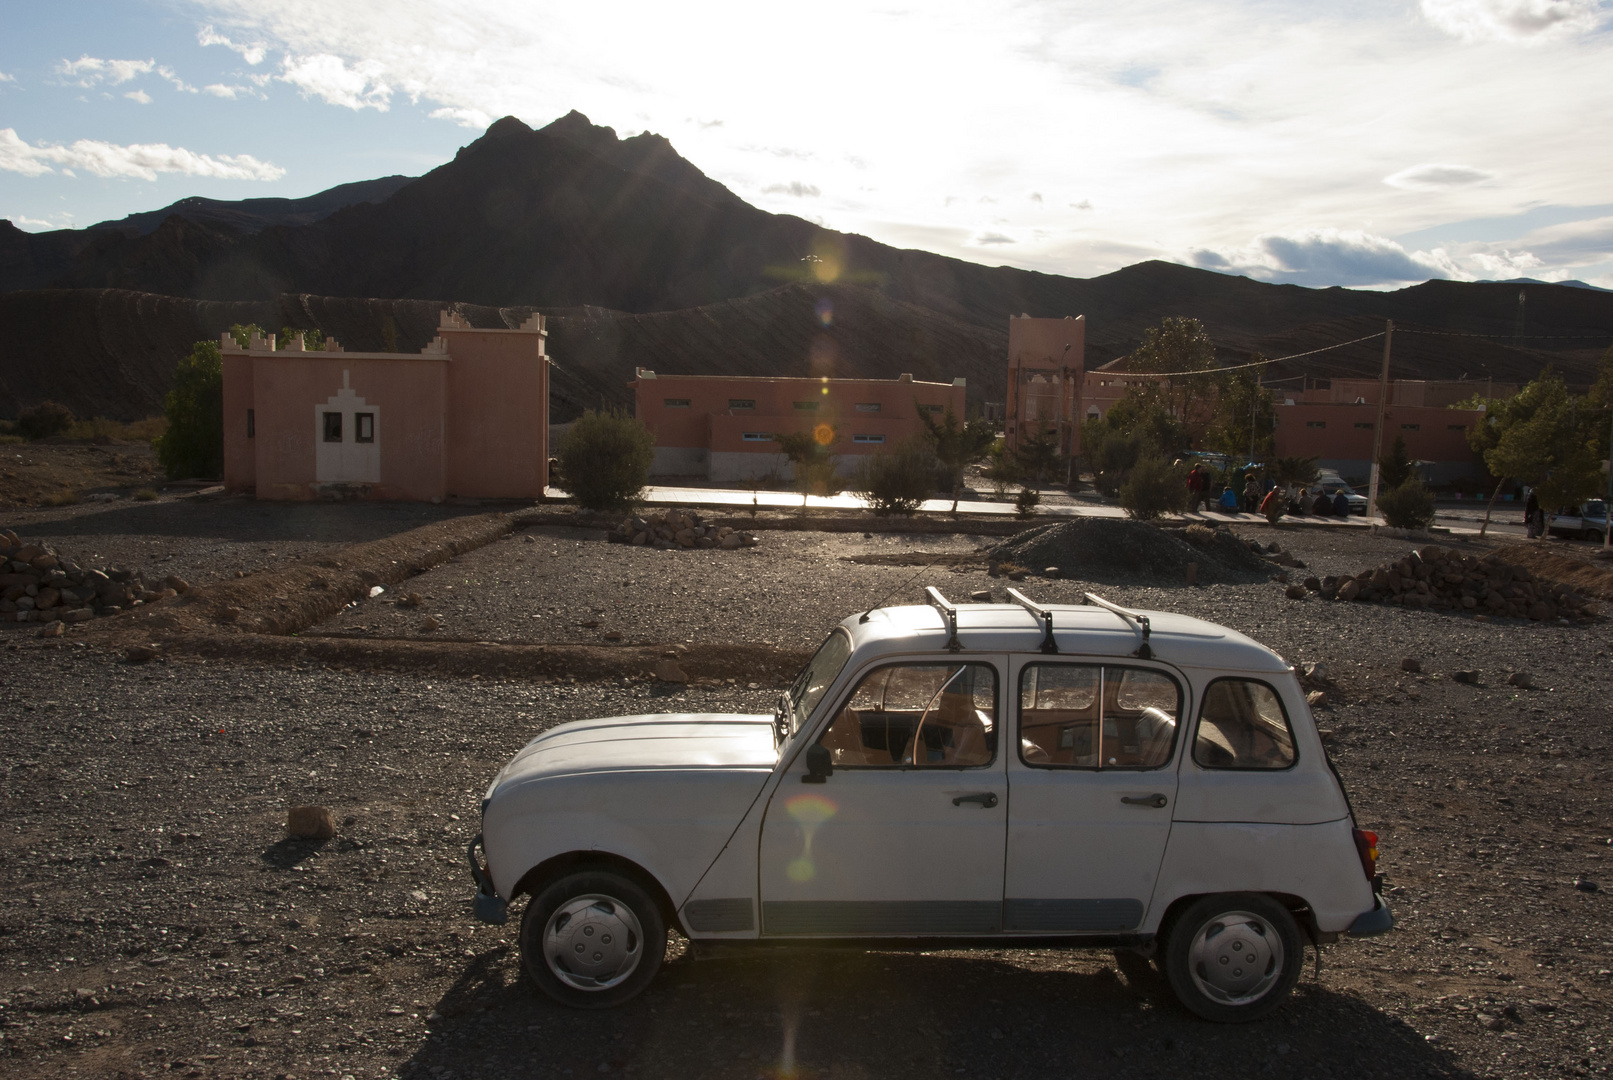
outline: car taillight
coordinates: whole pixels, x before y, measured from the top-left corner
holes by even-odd
[[[1379,856],[1378,847],[1378,836],[1375,832],[1353,829],[1353,836],[1365,876],[1371,881],[1376,881],[1376,863]]]

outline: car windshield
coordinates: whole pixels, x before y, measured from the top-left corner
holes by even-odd
[[[781,740],[792,738],[800,729],[846,664],[852,652],[852,640],[845,628],[837,628],[828,637],[781,697],[777,715],[778,733]]]
[[[1600,500],[1594,500],[1584,504],[1582,516],[1600,518],[1605,516],[1605,503]]]

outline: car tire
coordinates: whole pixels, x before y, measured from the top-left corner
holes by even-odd
[[[1174,921],[1164,952],[1166,977],[1177,999],[1190,1011],[1207,1020],[1240,1024],[1258,1019],[1273,1011],[1298,983],[1303,961],[1303,942],[1296,921],[1287,909],[1264,894],[1241,893],[1207,896],[1195,902]]]
[[[521,923],[520,950],[524,968],[541,990],[559,1003],[578,1009],[598,1009],[619,1006],[641,993],[651,983],[663,960],[668,936],[659,907],[638,882],[614,870],[599,869],[570,872],[539,890],[528,903]]]

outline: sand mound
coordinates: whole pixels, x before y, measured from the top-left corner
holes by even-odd
[[[1185,584],[1188,563],[1197,563],[1199,583],[1245,583],[1267,580],[1273,569],[1242,540],[1223,527],[1201,545],[1189,543],[1180,531],[1129,520],[1085,518],[1034,528],[1018,534],[986,550],[990,560],[1014,563],[1036,572],[1056,566],[1061,577],[1093,581],[1164,586]]]

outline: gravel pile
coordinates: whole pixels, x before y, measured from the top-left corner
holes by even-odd
[[[141,603],[150,603],[178,595],[189,588],[184,580],[171,574],[159,584],[149,586],[137,572],[113,566],[99,567],[83,566],[48,546],[25,542],[10,530],[0,532],[0,622],[78,623],[102,615],[113,615]]]
[[[1526,567],[1509,562],[1500,551],[1479,557],[1430,544],[1397,560],[1387,560],[1374,569],[1351,576],[1306,579],[1305,587],[1327,599],[1391,603],[1414,607],[1471,612],[1483,616],[1502,616],[1540,621],[1562,618],[1589,619],[1597,615],[1597,604],[1565,584],[1541,581]]]
[[[1272,568],[1240,538],[1227,528],[1215,529],[1202,545],[1190,543],[1179,532],[1136,521],[1090,518],[1037,527],[1012,537],[988,549],[987,556],[996,562],[1011,562],[1036,572],[1055,567],[1059,576],[1086,580],[1158,584],[1185,584],[1188,565],[1196,562],[1198,580],[1207,583],[1249,583],[1269,579]]]

